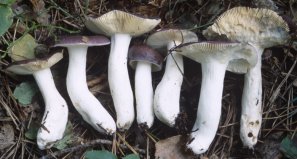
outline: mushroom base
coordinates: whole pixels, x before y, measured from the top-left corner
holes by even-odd
[[[66,126],[68,118],[68,107],[65,101],[56,88],[53,79],[51,72],[49,68],[34,72],[33,75],[41,92],[44,99],[45,105],[45,112],[41,123],[41,127],[38,131],[37,138],[37,144],[39,148],[43,150],[44,149],[52,147],[55,142],[61,139],[62,139]]]
[[[183,59],[182,55],[178,54],[174,51],[172,51],[167,57],[165,71],[161,81],[158,85],[155,91],[154,100],[154,112],[158,119],[167,125],[171,127],[173,127],[180,111],[180,95],[181,87],[183,80],[183,74],[184,68],[183,63]],[[168,46],[168,50],[174,47],[175,43],[171,42]],[[177,45],[180,43],[175,44]]]
[[[127,34],[116,34],[111,37],[111,47],[110,54],[108,62],[108,80],[113,101],[117,116],[117,123],[116,121],[117,127],[121,130],[125,130],[129,129],[133,122],[135,117],[134,110],[134,99],[132,90],[129,77],[127,65],[128,48],[131,40],[131,36]]]
[[[190,140],[188,141],[187,146],[190,150],[196,154],[200,154],[207,151],[215,136],[218,128],[221,112],[221,104],[223,88],[224,77],[227,64],[222,64],[216,61],[215,59],[210,62],[202,64],[202,80],[201,89],[198,107],[196,121],[193,127],[192,132],[190,136]]]
[[[114,121],[110,114],[106,110],[98,100],[89,90],[87,85],[86,76],[86,68],[87,46],[75,46],[77,47],[71,46],[73,47],[68,47],[69,55],[69,63],[66,81],[67,89],[70,98],[73,104],[76,109],[81,115],[86,122],[90,124],[93,128],[102,133],[110,135],[116,131],[116,126]]]
[[[240,137],[243,143],[243,145],[252,148],[257,142],[258,135],[261,127],[262,119],[262,87],[261,66],[261,58],[259,58],[257,63],[255,67],[250,69],[245,75],[244,86],[242,100],[242,108],[240,126]]]

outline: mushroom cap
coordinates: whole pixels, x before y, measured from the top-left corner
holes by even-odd
[[[47,57],[36,59],[38,58],[33,59],[17,61],[10,63],[6,68],[7,71],[12,72],[16,74],[25,75],[32,74],[37,71],[44,69],[49,68],[55,64],[63,58],[63,54],[62,52],[58,52],[50,55]]]
[[[90,17],[85,17],[85,24],[87,28],[91,31],[95,33],[109,35],[107,36],[111,36],[114,34],[128,34],[132,36],[138,36],[150,31],[158,25],[161,21],[159,18],[153,19],[140,17],[129,13],[118,10],[113,10],[101,16],[96,18]]]
[[[267,9],[257,8],[239,7],[235,7],[225,12],[215,20],[214,24],[209,27],[203,31],[203,35],[210,40],[226,36],[229,40],[233,41],[246,42],[251,42],[263,48],[265,48],[283,44],[288,40],[289,36],[289,29],[287,23],[275,12],[271,10]]]
[[[162,57],[160,53],[156,51],[147,45],[142,44],[140,45],[133,45],[129,50],[128,59],[129,57],[129,64],[134,70],[136,67],[136,65],[138,61],[141,61],[146,62],[152,64],[152,72],[160,71],[162,68],[163,57]]]
[[[154,48],[161,48],[166,47],[168,43],[175,41],[181,43],[194,42],[198,42],[198,38],[196,34],[194,32],[186,30],[174,29],[162,29],[164,30],[159,30],[151,35],[150,35],[146,41],[146,43],[150,46]]]
[[[254,67],[256,65],[258,56],[257,55],[257,54],[252,53],[254,52],[254,48],[248,45],[242,44],[244,43],[232,42],[211,41],[208,41],[204,42],[196,42],[183,44],[175,48],[177,49],[176,53],[182,54],[183,55],[197,62],[202,63],[206,63],[213,60],[214,59],[222,63],[227,63],[230,61],[237,59],[245,60],[247,64],[249,64],[250,67]]]
[[[54,47],[62,47],[79,46],[99,46],[108,45],[110,44],[110,40],[107,37],[98,35],[99,36],[59,36],[54,45]]]

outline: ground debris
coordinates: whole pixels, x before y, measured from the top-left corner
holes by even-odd
[[[264,143],[259,146],[259,151],[263,158],[264,159],[273,159],[277,156],[280,156],[280,152],[279,150],[282,137],[283,133],[281,132],[276,132],[278,133],[273,133],[268,136],[264,141]]]
[[[159,141],[154,145],[156,146],[155,157],[157,159],[193,159],[196,157],[192,156],[185,151],[185,143],[184,138],[180,135],[176,135],[178,136],[173,136]]]
[[[10,146],[15,143],[14,140],[14,130],[12,126],[9,124],[7,123],[0,126],[0,150],[2,150]]]

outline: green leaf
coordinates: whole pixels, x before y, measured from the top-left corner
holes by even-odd
[[[30,125],[29,129],[25,132],[25,137],[29,139],[34,140],[36,139],[38,130],[39,128],[38,124],[34,122],[33,121]]]
[[[54,145],[54,147],[60,150],[61,150],[65,149],[68,145],[72,143],[72,140],[71,140],[73,137],[71,134],[69,135],[64,136],[61,140],[57,141]]]
[[[55,143],[53,147],[54,147],[60,150],[64,149],[70,144],[73,142],[73,130],[72,132],[73,128],[73,125],[69,122],[68,121],[65,132],[64,133],[64,137],[62,139]]]
[[[96,150],[94,151],[87,151],[85,154],[85,159],[117,159],[117,157],[115,155],[108,151],[104,150]]]
[[[9,28],[12,24],[13,20],[13,13],[10,7],[5,5],[0,5],[0,36],[2,36]]]
[[[38,90],[38,88],[36,84],[31,82],[24,82],[22,83],[16,87],[13,93],[14,97],[18,100],[19,103],[24,106],[27,105],[31,104],[33,96],[35,95]]]
[[[126,156],[122,159],[140,159],[139,155],[134,154],[130,154]]]
[[[296,159],[297,157],[297,138],[296,136],[292,139],[288,136],[282,140],[280,147],[280,151],[284,153],[285,156],[291,159]]]
[[[0,4],[7,5],[9,5],[13,4],[16,0],[0,0]]]
[[[9,56],[15,61],[17,61],[31,59],[35,58],[35,49],[37,46],[38,45],[35,41],[35,40],[30,34],[26,34],[17,40],[10,46],[9,47]]]
[[[64,136],[73,134],[73,124],[69,121],[66,126],[65,133],[64,131]]]

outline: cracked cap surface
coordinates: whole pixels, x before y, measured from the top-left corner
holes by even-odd
[[[287,40],[289,36],[289,28],[286,22],[275,12],[271,10],[267,9],[256,8],[240,7],[235,7],[225,12],[215,20],[214,24],[210,26],[202,32],[204,36],[209,39],[214,39],[219,37],[226,36],[229,40],[243,42],[251,42],[259,46],[264,48],[284,44]]]

